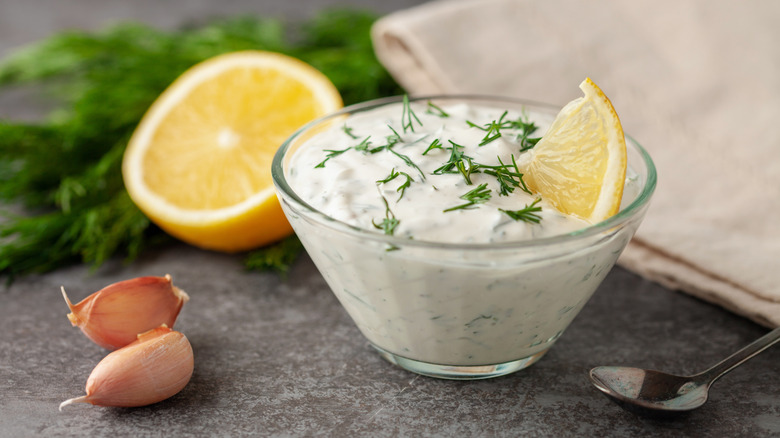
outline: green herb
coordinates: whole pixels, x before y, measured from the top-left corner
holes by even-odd
[[[430,101],[429,102],[428,100],[427,105],[426,113],[444,118],[448,118],[450,115],[442,109]]]
[[[458,163],[465,159],[469,159],[470,158],[463,153],[464,147],[448,139],[448,141],[452,147],[445,148],[450,150],[450,155],[448,161],[438,168],[433,171],[433,174],[439,175],[449,173],[458,173]]]
[[[542,217],[535,213],[542,211],[541,207],[536,206],[541,200],[541,198],[538,198],[529,205],[527,204],[523,209],[511,211],[500,209],[499,210],[507,214],[508,216],[516,221],[522,221],[530,223],[540,223]]]
[[[403,141],[401,136],[400,135],[392,126],[388,125],[386,126],[391,130],[393,134],[389,135],[386,137],[387,143],[386,147],[389,148],[393,146],[398,143],[400,143]]]
[[[346,152],[351,149],[353,147],[349,147],[342,150],[331,150],[327,149],[323,151],[328,152],[328,154],[326,154],[326,158],[321,162],[314,167],[317,168],[324,168],[327,161]]]
[[[250,253],[245,259],[245,264],[248,269],[253,270],[271,270],[275,271],[284,277],[286,277],[292,264],[298,257],[304,248],[300,241],[295,234],[281,241]]]
[[[146,249],[169,239],[139,211],[126,195],[121,176],[121,158],[128,139],[146,110],[169,84],[192,65],[222,53],[243,50],[266,50],[280,52],[299,58],[323,72],[337,86],[346,105],[402,92],[375,57],[369,33],[376,15],[346,10],[335,10],[320,14],[312,20],[295,26],[284,26],[281,21],[254,17],[245,17],[216,21],[203,26],[168,32],[137,24],[124,24],[99,33],[65,32],[18,51],[0,62],[0,89],[28,84],[56,99],[58,106],[48,119],[33,123],[0,119],[0,201],[29,208],[26,216],[4,213],[0,225],[0,273],[11,276],[52,270],[72,263],[83,262],[97,266],[115,255],[133,259]],[[299,250],[284,248],[291,253]]]
[[[426,179],[424,174],[422,170],[406,155],[400,153],[396,151],[389,145],[386,149],[406,163],[408,166],[412,167],[418,171],[423,181]]]
[[[409,100],[408,95],[403,95],[402,115],[402,119],[401,117],[403,132],[406,133],[407,131],[414,132],[414,120],[422,127],[422,123],[421,122],[412,109]]]
[[[386,208],[385,214],[385,218],[383,218],[381,223],[379,224],[372,220],[372,224],[373,224],[375,228],[383,230],[384,234],[389,235],[393,235],[397,226],[401,223],[395,216],[390,209],[389,205],[385,197],[381,196],[382,199]]]
[[[440,140],[441,139],[436,138],[428,147],[422,154],[423,156],[427,154],[430,151],[434,149],[443,149],[443,145]]]
[[[507,196],[514,191],[516,187],[529,194],[532,194],[523,179],[524,174],[520,173],[515,159],[514,155],[511,155],[512,163],[507,165],[503,163],[500,157],[497,158],[500,164],[496,166],[480,165],[480,167],[484,168],[483,173],[496,177],[500,186],[499,193],[500,196]]]
[[[463,153],[464,146],[458,144],[450,140],[447,141],[452,145],[449,149],[451,153],[448,161],[438,168],[433,171],[433,174],[440,175],[450,173],[461,173],[467,185],[473,184],[470,177],[472,173],[479,172],[480,165],[473,162],[473,159]]]
[[[470,157],[465,157],[465,159],[458,162],[456,166],[458,170],[462,175],[467,185],[472,185],[471,174],[474,173],[479,172],[480,165],[474,163]],[[464,160],[467,164],[468,162],[468,167],[464,164]]]
[[[527,115],[524,114],[520,119],[512,122],[512,127],[521,131],[517,136],[517,140],[521,145],[520,152],[523,152],[533,148],[542,137],[532,138],[528,137],[538,129],[534,122],[527,121]]]
[[[405,178],[405,182],[400,185],[396,190],[396,191],[401,193],[397,201],[401,200],[406,190],[414,180],[411,176],[404,172],[398,172],[393,168],[388,176],[384,179],[375,181],[378,184],[387,183],[393,180],[397,177],[403,175]]]
[[[469,121],[466,123],[471,127],[476,128],[486,132],[485,136],[479,144],[479,146],[483,146],[501,137],[500,129],[505,127],[504,116],[505,118],[509,111],[504,111],[498,120],[491,121],[490,123],[484,125],[484,127],[481,127]]]
[[[369,148],[370,147],[372,143],[370,141],[370,136],[368,136],[362,140],[359,144],[354,147],[355,150],[360,151],[365,153],[370,151]]]
[[[478,204],[486,203],[491,197],[491,190],[487,188],[487,184],[483,183],[474,189],[461,196],[460,199],[466,200],[467,203],[452,207],[444,210],[444,212],[448,212],[461,209],[473,209]]]
[[[345,133],[346,134],[353,139],[358,139],[359,137],[354,134],[353,133],[353,128],[349,127],[345,124],[346,125],[343,125],[342,129]]]
[[[387,137],[388,144],[384,148],[399,158],[410,167],[416,169],[420,175],[422,180],[426,179],[424,172],[406,155],[398,152],[393,149],[395,145],[403,141],[400,135],[392,126],[388,125],[388,128],[394,133]]]
[[[537,130],[536,125],[532,122],[527,121],[527,117],[525,114],[520,118],[516,120],[504,120],[508,113],[506,110],[498,119],[481,126],[469,121],[466,122],[470,127],[479,129],[486,132],[486,133],[478,146],[483,146],[503,136],[500,130],[504,129],[521,131],[517,134],[516,139],[521,145],[519,152],[523,152],[533,148],[541,138],[531,138],[528,136]]]

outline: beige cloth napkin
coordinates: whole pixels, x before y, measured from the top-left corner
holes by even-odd
[[[627,132],[646,147],[656,162],[660,182],[646,218],[619,263],[668,287],[679,289],[769,326],[780,326],[780,25],[780,3],[776,0],[741,2],[701,0],[628,1],[537,0],[450,0],[429,3],[383,17],[372,30],[377,57],[410,94],[451,93],[484,93],[514,96],[562,105],[581,95],[577,85],[589,75],[611,99]]]

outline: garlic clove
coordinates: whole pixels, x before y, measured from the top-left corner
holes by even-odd
[[[62,293],[71,313],[67,315],[73,326],[78,326],[87,337],[97,344],[109,350],[118,349],[134,341],[138,333],[142,333],[164,324],[172,328],[183,305],[190,297],[182,290],[173,286],[170,274],[163,277],[140,277],[111,284],[74,305],[70,301],[63,286]]]
[[[94,368],[86,383],[86,395],[66,400],[60,404],[59,409],[74,403],[88,403],[101,406],[126,407],[138,407],[160,402],[180,392],[190,380],[194,369],[193,351],[187,337],[163,325],[137,336],[137,340],[126,346],[110,353]]]

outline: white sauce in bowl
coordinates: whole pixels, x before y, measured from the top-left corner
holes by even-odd
[[[400,103],[358,111],[344,118],[322,123],[298,135],[290,149],[291,157],[285,166],[285,177],[297,197],[326,216],[367,231],[360,233],[333,227],[308,208],[280,193],[281,205],[310,256],[335,294],[370,343],[397,357],[441,367],[432,375],[447,377],[448,366],[475,367],[466,372],[477,379],[483,370],[498,364],[518,363],[510,372],[530,364],[552,345],[588,300],[613,265],[643,217],[644,207],[619,225],[585,237],[572,237],[542,245],[522,244],[550,236],[562,235],[589,226],[585,220],[561,213],[543,199],[524,191],[517,173],[521,174],[528,152],[520,152],[529,143],[523,139],[522,123],[534,122],[536,129],[525,137],[540,137],[552,121],[555,113],[527,109],[511,103],[506,114],[501,102],[494,107],[460,104],[428,107],[425,101],[411,103],[418,122]],[[623,200],[634,201],[640,189],[640,178],[630,168]],[[460,158],[464,171],[443,171],[455,152],[472,159]],[[528,207],[541,207],[525,220],[513,218],[508,212],[518,212]],[[484,184],[481,197],[461,197]],[[394,235],[393,246],[373,233]],[[496,168],[512,174],[515,183],[509,182],[506,174],[497,176]],[[503,127],[496,132],[490,124],[501,122]],[[484,377],[500,374],[498,371],[484,371]],[[469,174],[466,169],[478,164],[482,166]]]

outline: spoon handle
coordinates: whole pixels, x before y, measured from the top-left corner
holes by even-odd
[[[753,342],[697,376],[711,383],[743,363],[771,346],[780,340],[780,327],[778,327]]]

